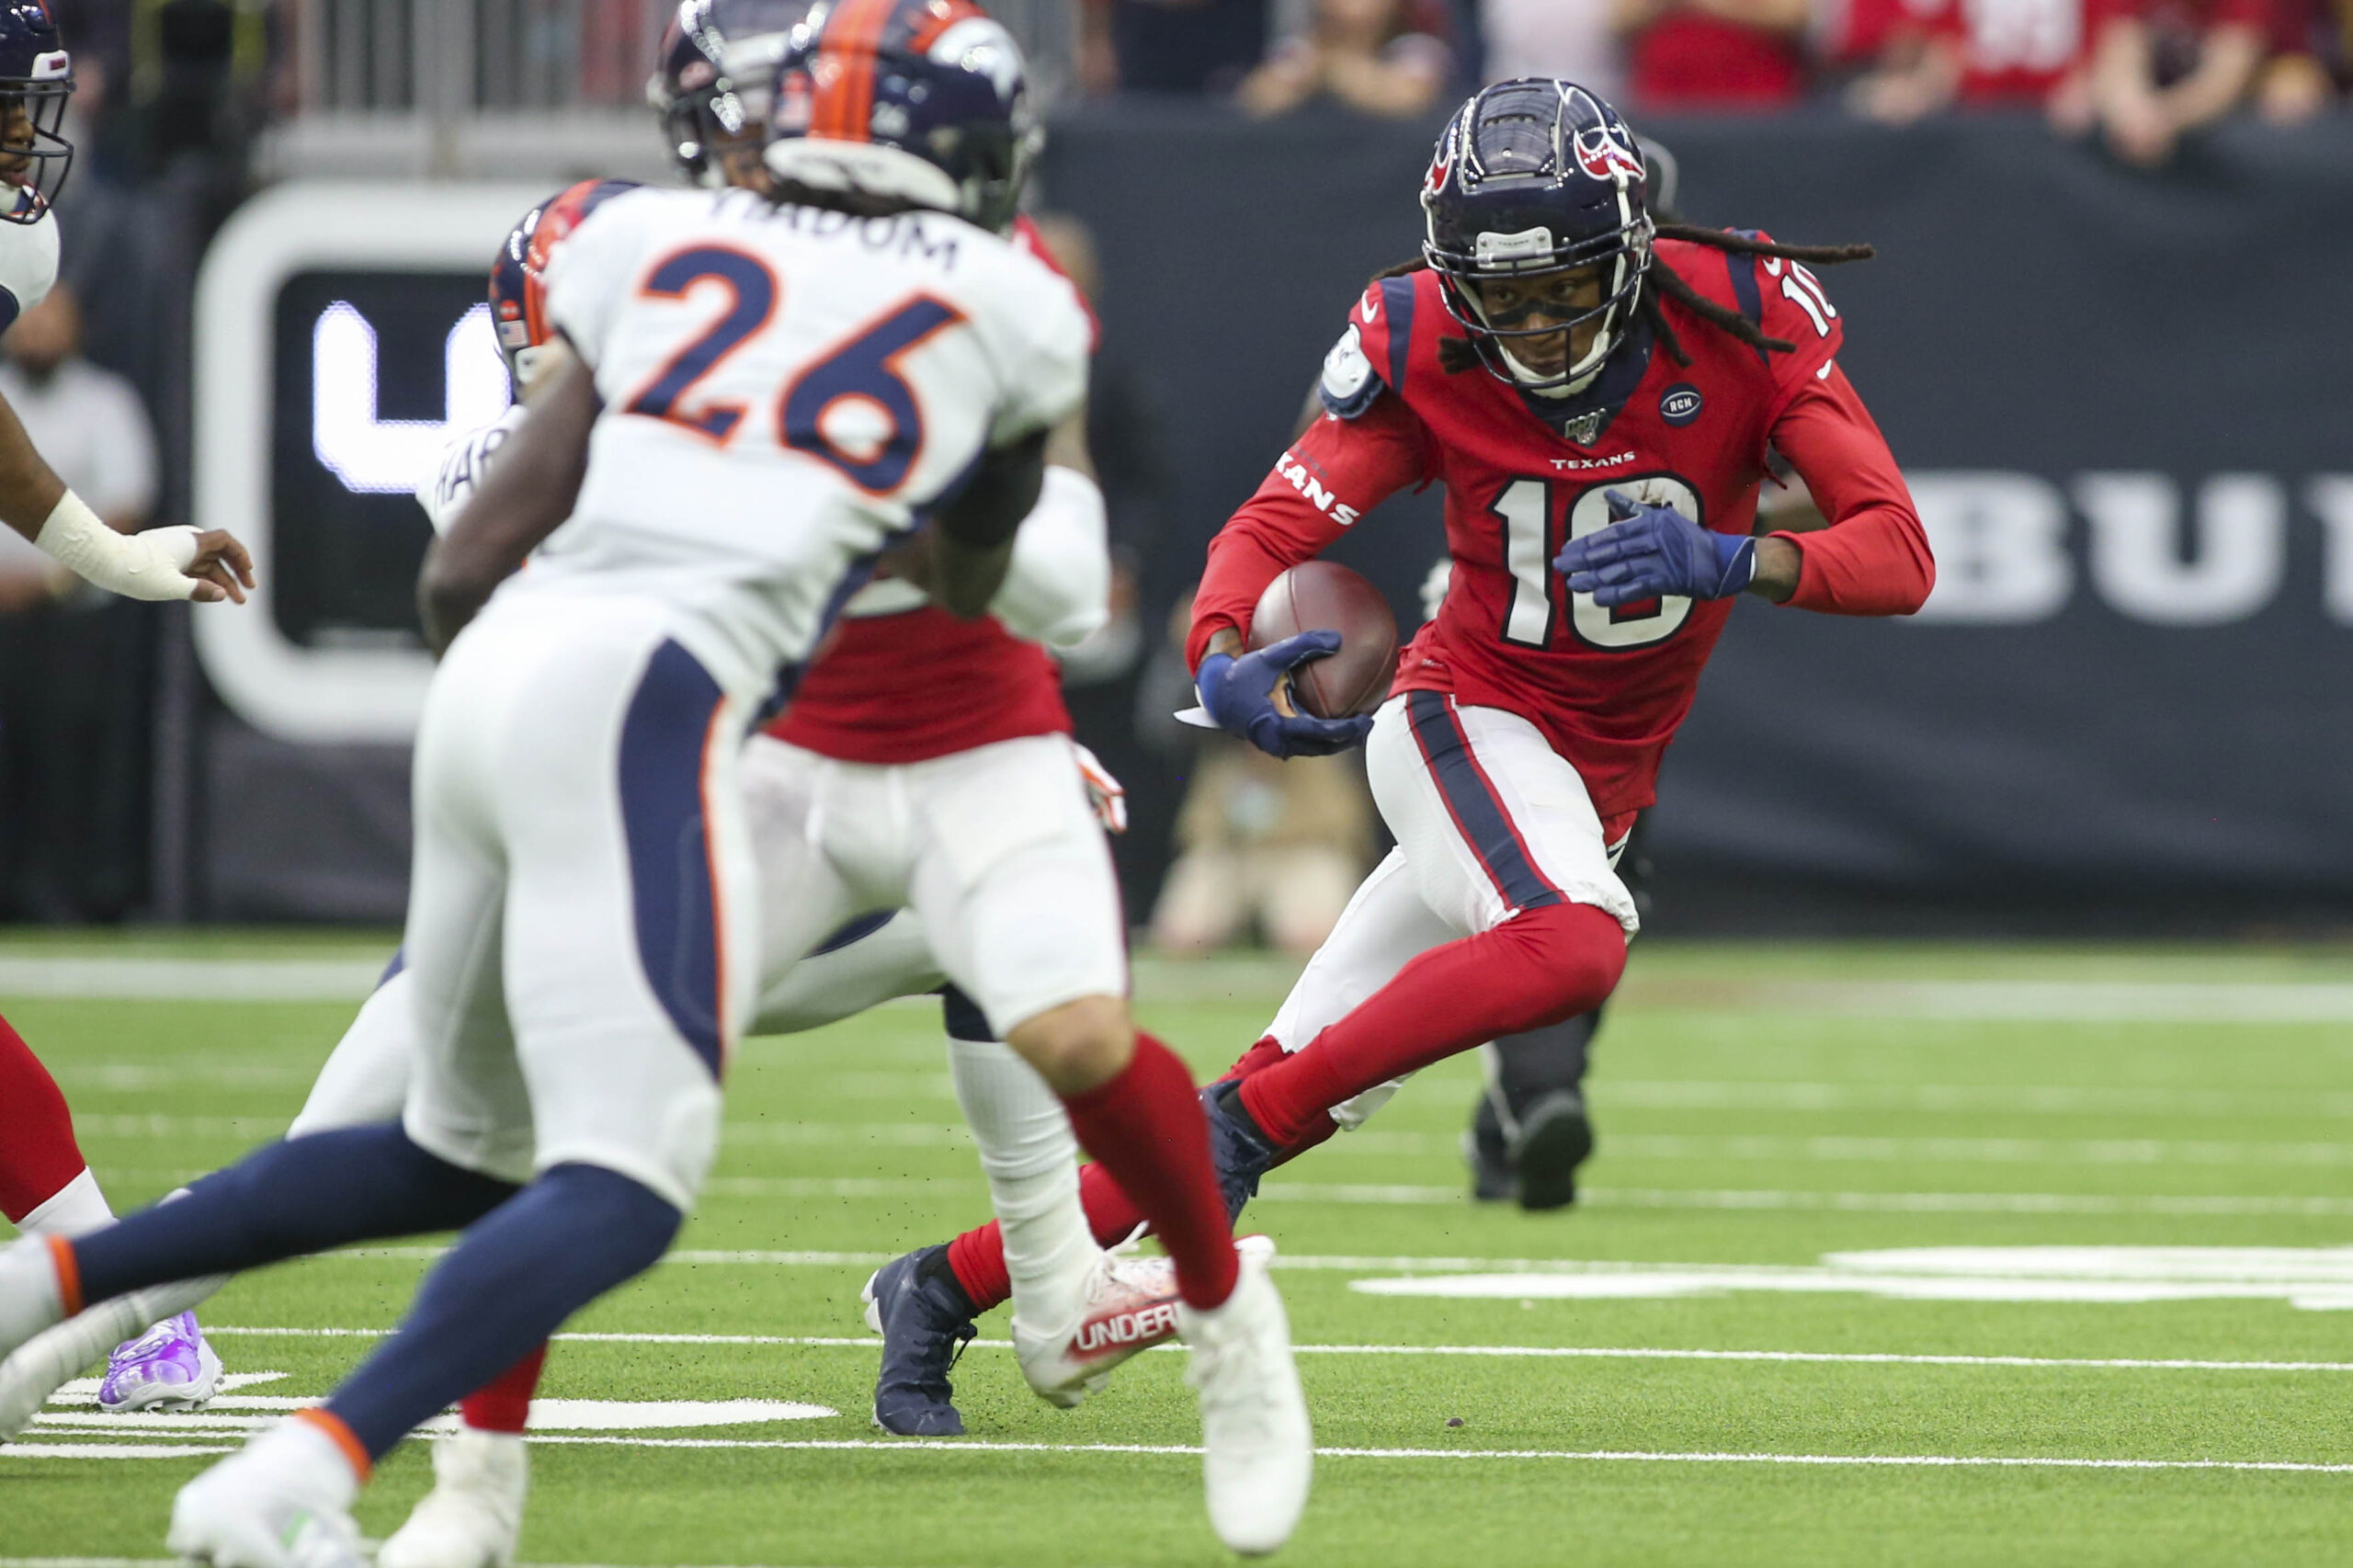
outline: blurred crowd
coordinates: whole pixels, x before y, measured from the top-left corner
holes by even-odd
[[[1079,82],[1092,94],[1154,92],[1230,97],[1244,112],[1272,117],[1321,98],[1371,114],[1420,117],[1476,83],[1529,75],[1566,76],[1619,100],[1632,113],[1756,112],[1827,100],[1871,119],[1899,124],[1949,109],[2039,110],[2065,134],[2100,134],[2119,156],[2143,165],[2165,162],[2184,132],[2244,108],[2281,123],[2313,117],[2338,102],[2353,76],[2353,0],[1080,0]]]

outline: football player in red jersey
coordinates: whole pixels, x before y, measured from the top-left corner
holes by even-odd
[[[1323,411],[1211,545],[1188,645],[1204,710],[1223,727],[1281,756],[1366,741],[1373,793],[1398,846],[1367,880],[1264,1036],[1205,1096],[1230,1207],[1238,1213],[1266,1170],[1370,1116],[1412,1071],[1476,1045],[1591,1012],[1615,987],[1638,919],[1614,864],[1737,594],[1828,613],[1890,616],[1917,610],[1934,582],[1929,547],[1893,455],[1836,362],[1843,324],[1807,264],[1861,259],[1869,250],[1785,247],[1762,235],[1654,223],[1635,140],[1612,108],[1574,83],[1529,78],[1488,86],[1459,109],[1442,135],[1424,187],[1424,255],[1369,287],[1324,368]],[[1290,707],[1278,649],[1245,653],[1253,606],[1277,574],[1320,552],[1389,494],[1434,481],[1445,485],[1452,574],[1441,610],[1404,651],[1393,693],[1374,719],[1313,720]],[[1829,526],[1805,534],[1751,535],[1769,451],[1804,478]],[[1093,1166],[1081,1187],[1098,1240],[1131,1233],[1139,1214]],[[951,1259],[986,1258],[992,1227],[958,1238]]]

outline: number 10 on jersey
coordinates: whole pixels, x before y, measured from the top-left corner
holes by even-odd
[[[1690,483],[1673,474],[1650,474],[1602,481],[1584,486],[1552,479],[1517,478],[1506,484],[1489,509],[1503,526],[1504,564],[1515,585],[1499,634],[1506,642],[1537,649],[1553,646],[1560,598],[1570,599],[1571,627],[1578,642],[1598,649],[1631,649],[1664,642],[1681,629],[1691,612],[1692,600],[1676,597],[1611,608],[1599,607],[1589,594],[1568,594],[1552,562],[1568,540],[1583,537],[1609,525],[1611,519],[1605,492],[1614,490],[1652,505],[1671,506],[1705,526],[1699,497]],[[1557,509],[1566,501],[1565,530],[1556,527]]]

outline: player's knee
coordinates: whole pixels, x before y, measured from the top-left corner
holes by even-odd
[[[1134,1033],[1126,1001],[1117,997],[1099,995],[1081,998],[1038,1014],[1007,1031],[1007,1041],[1059,1095],[1065,1096],[1096,1088],[1124,1071],[1134,1054]]]
[[[1566,903],[1524,911],[1495,930],[1521,952],[1534,983],[1527,987],[1525,1014],[1498,1032],[1514,1033],[1552,1025],[1599,1006],[1614,990],[1624,971],[1627,956],[1626,934],[1615,916],[1594,905]]]
[[[627,1278],[654,1266],[668,1249],[683,1224],[681,1210],[642,1182],[609,1168],[583,1163],[552,1165],[534,1182],[580,1217],[583,1229],[597,1236],[612,1265]]]

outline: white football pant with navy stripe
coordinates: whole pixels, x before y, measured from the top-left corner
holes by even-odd
[[[750,714],[670,632],[676,620],[654,599],[578,594],[503,597],[459,637],[438,670],[415,748],[415,844],[404,950],[416,1033],[404,1123],[413,1141],[449,1162],[517,1182],[554,1164],[584,1163],[612,1169],[688,1210],[717,1153],[722,1064],[749,1013],[757,964],[756,877],[735,771]]]
[[[1582,778],[1528,720],[1499,709],[1459,706],[1444,693],[1413,692],[1392,697],[1380,709],[1365,754],[1376,804],[1397,844],[1355,893],[1332,933],[1304,970],[1267,1030],[1287,1051],[1296,1051],[1387,983],[1408,961],[1432,948],[1499,925],[1523,909],[1564,902],[1589,904],[1616,917],[1631,939],[1639,926],[1634,902],[1613,869],[1621,842],[1609,844]],[[1333,1108],[1333,1119],[1345,1130],[1359,1126],[1394,1094],[1403,1082],[1395,1079]]]

